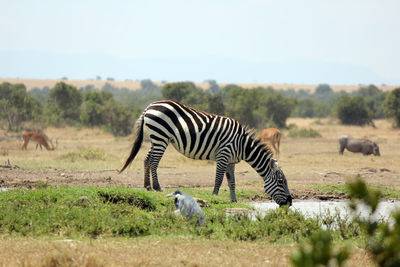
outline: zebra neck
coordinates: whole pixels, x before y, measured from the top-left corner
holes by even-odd
[[[249,164],[264,178],[268,175],[271,170],[270,163],[272,156],[271,152],[260,140],[252,138],[251,136],[247,138],[243,151],[244,153],[244,160]]]

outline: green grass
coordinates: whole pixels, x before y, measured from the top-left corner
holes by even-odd
[[[347,184],[312,184],[308,186],[314,189],[316,189],[322,192],[328,192],[336,194],[343,194],[348,195],[349,193],[348,189]],[[400,199],[400,190],[397,190],[395,187],[391,186],[369,185],[369,188],[375,189],[380,191],[382,193],[382,197],[385,198],[391,198]]]
[[[269,211],[265,217],[251,220],[246,216],[241,215],[229,216],[225,215],[225,207],[247,207],[247,203],[230,203],[229,198],[229,192],[222,192],[221,196],[212,196],[208,190],[185,189],[185,192],[208,201],[211,206],[202,208],[206,219],[203,226],[197,227],[195,221],[186,221],[173,213],[174,209],[173,199],[164,197],[167,192],[150,192],[139,190],[112,187],[106,188],[84,187],[54,187],[43,184],[40,188],[30,190],[18,189],[0,193],[0,235],[20,236],[78,238],[155,236],[161,237],[174,236],[187,236],[193,238],[200,238],[222,240],[260,241],[289,243],[304,239],[320,228],[320,221],[303,217],[300,213],[283,208]],[[239,191],[240,198],[253,195],[252,191]],[[344,236],[349,239],[354,235],[348,233],[336,235],[339,241]],[[80,201],[81,196],[86,196],[89,201]]]

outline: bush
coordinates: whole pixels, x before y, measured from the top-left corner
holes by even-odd
[[[351,97],[347,96],[343,96],[338,99],[335,109],[337,117],[341,122],[342,124],[351,125],[363,125],[372,123],[372,119],[373,115],[372,111],[368,108],[364,100],[361,96]]]
[[[51,90],[49,95],[47,99],[46,114],[47,119],[49,123],[58,126],[66,122],[68,124],[72,124],[79,121],[80,113],[80,108],[82,101],[82,94],[78,91],[76,87],[67,84],[63,82],[58,82]]]
[[[400,127],[400,87],[393,90],[388,94],[387,95],[383,103],[384,110],[386,117],[393,119],[394,119],[396,127]]]
[[[382,103],[383,103],[387,94],[388,93],[384,92],[375,86],[374,85],[370,85],[366,87],[361,87],[356,93],[356,95],[360,96],[364,99],[366,104],[373,114],[373,118],[383,118],[384,116],[384,112]]]
[[[25,85],[21,84],[12,84],[5,82],[0,85],[0,119],[7,121],[8,126],[8,130],[16,130],[20,127],[22,122],[34,119],[38,119],[42,112],[42,109],[40,105],[39,101],[33,98],[27,93]]]
[[[310,237],[308,244],[300,246],[298,251],[291,255],[291,260],[294,266],[304,267],[305,266],[343,266],[345,261],[349,256],[350,252],[348,248],[344,247],[339,250],[335,251],[332,245],[332,239],[331,235],[329,231],[319,231]]]
[[[296,100],[293,98],[286,98],[280,93],[276,93],[270,88],[265,89],[263,88],[245,89],[237,86],[229,85],[224,88],[222,94],[226,96],[226,115],[236,119],[241,123],[248,126],[259,129],[263,128],[267,125],[273,125],[276,127],[286,127],[286,121],[296,105]]]
[[[375,215],[377,207],[379,203],[381,195],[380,191],[369,188],[359,175],[354,182],[349,184],[349,188],[351,200],[351,204],[350,206],[355,213],[357,206],[360,202],[367,206],[371,209],[371,215],[365,219],[356,218],[356,222],[364,229],[368,236],[367,248],[376,263],[380,266],[400,266],[400,211],[398,210],[392,214],[394,220],[392,225],[387,222],[378,222],[373,219],[373,215]]]
[[[163,97],[166,99],[176,100],[181,102],[190,94],[195,91],[197,91],[197,89],[194,83],[190,82],[179,82],[175,83],[169,83],[164,86],[161,92]]]
[[[134,118],[138,116],[139,112],[136,110],[125,105],[118,104],[114,101],[111,101],[106,104],[105,108],[106,112],[105,119],[105,125],[107,130],[111,132],[115,136],[124,136],[128,135],[132,132],[134,123]]]
[[[393,223],[376,221],[377,216],[376,211],[381,198],[381,194],[379,190],[369,188],[362,179],[359,174],[354,181],[348,184],[348,190],[351,201],[349,205],[353,212],[355,218],[354,223],[359,225],[365,232],[367,237],[367,244],[366,248],[378,266],[400,266],[400,211],[398,210],[392,214],[393,219]],[[331,243],[331,236],[329,232],[321,231],[311,237],[308,245],[299,247],[298,251],[291,255],[292,263],[296,266],[315,266],[320,265],[331,266],[335,260],[340,267],[349,256],[349,250],[345,247],[335,253]],[[357,206],[361,204],[366,206],[371,210],[369,218],[361,218],[357,216]]]
[[[99,160],[103,161],[105,160],[107,156],[106,152],[102,149],[96,148],[85,148],[77,152],[70,152],[60,157],[61,159],[66,160],[73,162],[83,160]]]
[[[311,128],[307,129],[306,128],[302,128],[292,127],[289,131],[289,132],[288,136],[294,138],[315,138],[322,137],[322,135],[317,131]]]
[[[319,117],[319,118],[329,116],[332,112],[332,108],[330,104],[312,99],[306,99],[298,101],[297,105],[292,115],[295,117],[300,117],[304,118],[306,117],[310,118]]]

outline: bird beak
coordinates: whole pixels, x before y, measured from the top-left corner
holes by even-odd
[[[169,193],[171,194],[167,194],[166,197],[173,197],[174,195],[174,193]]]

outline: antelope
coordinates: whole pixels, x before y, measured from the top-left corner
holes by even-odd
[[[278,158],[279,156],[279,150],[280,144],[281,134],[279,130],[275,128],[266,128],[268,129],[264,129],[260,134],[260,138],[263,142],[271,145],[274,150]]]
[[[36,142],[36,149],[40,146],[41,150],[43,145],[47,150],[54,150],[55,148],[51,140],[48,139],[47,136],[41,133],[30,131],[26,131],[22,134],[22,138],[24,142],[21,148],[22,150],[26,150],[29,142],[30,141]],[[49,146],[48,141],[50,142],[51,146],[52,147]]]

